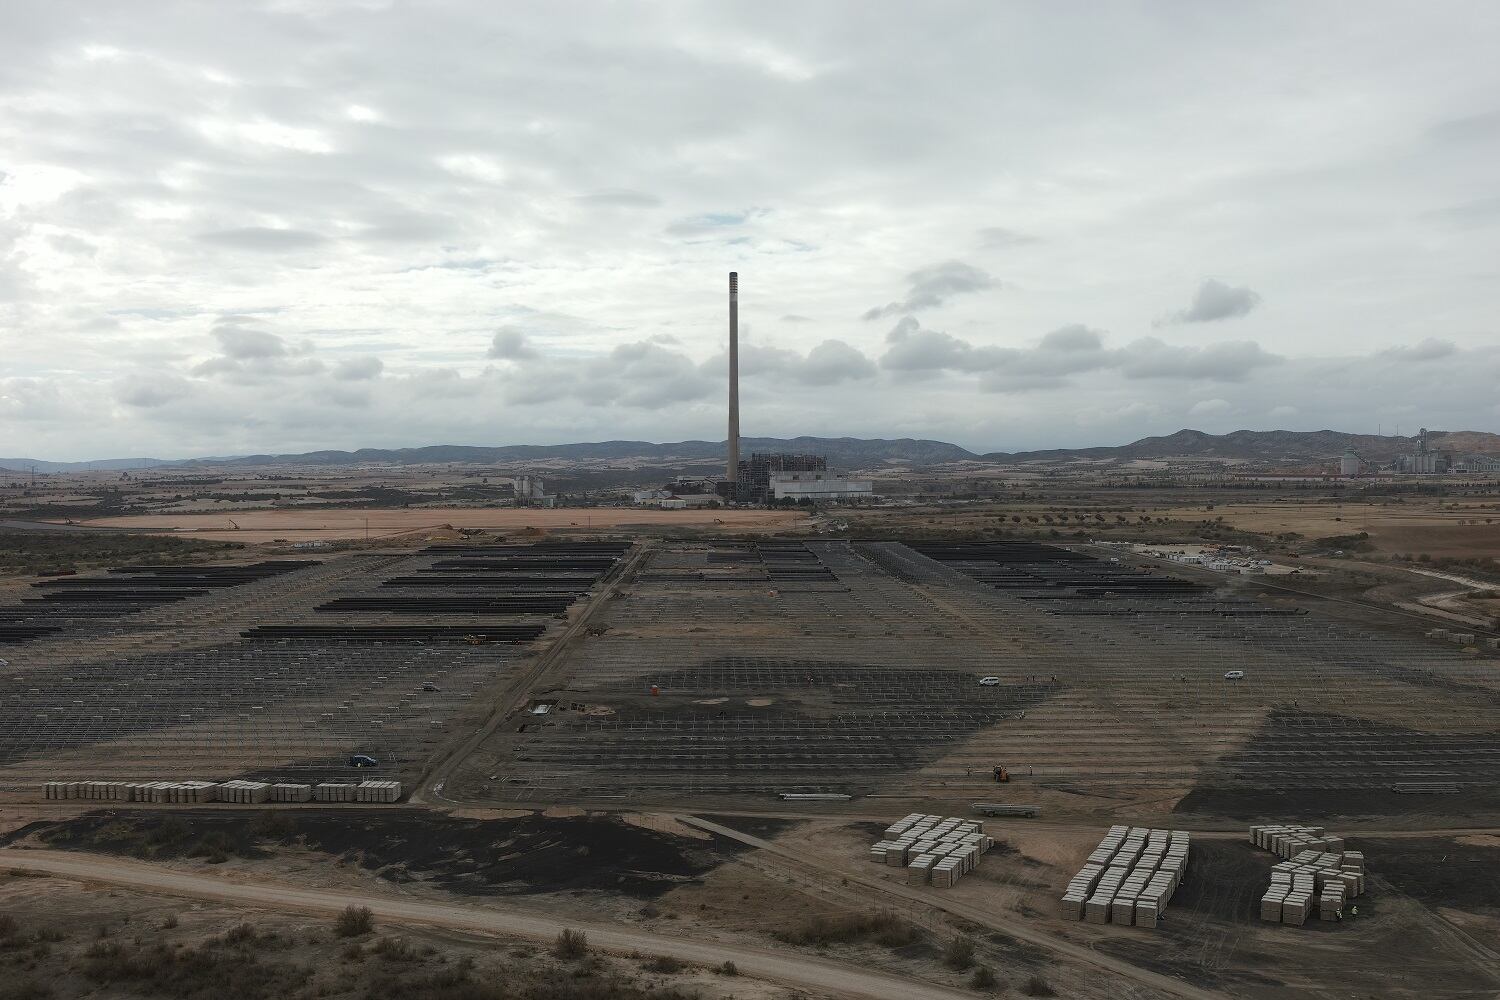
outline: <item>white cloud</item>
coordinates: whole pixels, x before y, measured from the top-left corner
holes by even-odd
[[[740,271],[746,432],[946,437],[983,449],[1094,443],[1174,430],[1193,404],[1219,398],[1233,408],[1200,421],[1271,421],[1297,429],[1386,425],[1493,428],[1497,358],[1492,261],[1500,223],[1494,188],[1500,24],[1485,7],[1362,5],[1360,32],[1311,5],[1164,19],[1136,9],[1081,19],[1058,7],[811,5],[795,17],[769,6],[597,6],[586,18],[552,4],[505,8],[462,0],[447,5],[217,5],[210,18],[171,4],[147,19],[125,5],[30,4],[0,45],[0,441],[42,457],[276,451],[335,446],[722,435],[725,271]],[[997,36],[1026,38],[1006,59],[993,58]]]

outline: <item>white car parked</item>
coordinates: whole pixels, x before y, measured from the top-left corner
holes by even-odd
[[[978,683],[982,686],[998,686],[1001,682],[1001,678],[997,676],[987,676],[979,679]]]
[[[1245,671],[1241,670],[1230,670],[1223,675],[1225,680],[1240,680],[1246,677]]]

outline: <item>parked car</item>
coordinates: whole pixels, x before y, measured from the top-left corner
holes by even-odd
[[[366,768],[378,766],[378,761],[371,756],[364,754],[354,754],[349,757],[348,766],[355,768]]]
[[[437,685],[432,682],[424,682],[421,687],[422,692],[438,692],[441,690]]]
[[[1240,680],[1246,677],[1245,671],[1241,670],[1230,670],[1223,675],[1225,680]]]
[[[987,676],[979,679],[978,683],[982,686],[998,686],[1001,682],[1001,678],[997,676]]]

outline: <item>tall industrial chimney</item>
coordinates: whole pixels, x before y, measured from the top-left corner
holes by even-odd
[[[738,382],[738,290],[737,272],[729,272],[729,331],[728,370],[729,380],[727,458],[727,481],[732,484],[737,483],[739,459],[739,405]]]

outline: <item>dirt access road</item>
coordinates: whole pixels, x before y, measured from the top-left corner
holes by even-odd
[[[86,527],[183,534],[196,539],[263,543],[275,540],[300,541],[378,538],[412,540],[445,526],[512,532],[530,528],[540,530],[686,527],[735,533],[793,530],[808,523],[808,515],[802,512],[749,509],[551,508],[396,508],[236,511],[229,514],[143,514],[91,519],[82,523]]]
[[[820,959],[754,948],[690,940],[607,925],[547,919],[532,912],[496,908],[491,900],[484,908],[415,902],[391,897],[305,889],[269,882],[222,879],[114,858],[60,852],[0,849],[0,868],[29,871],[123,887],[151,893],[211,900],[283,911],[334,914],[351,905],[369,907],[377,921],[431,926],[552,942],[566,927],[586,932],[589,946],[613,953],[643,952],[711,967],[733,960],[740,973],[834,996],[871,1000],[974,1000],[970,994],[896,976],[873,975],[851,966]]]
[[[829,881],[837,874],[842,884],[855,884],[876,894],[926,905],[1018,939],[1063,955],[1154,990],[1158,995],[1176,997],[1186,1000],[1225,1000],[1227,995],[1147,970],[1123,960],[1111,957],[1084,945],[1073,943],[996,913],[948,899],[939,898],[940,894],[873,879],[853,869],[830,870],[827,859],[805,857],[797,852],[757,837],[696,816],[681,814],[676,817],[681,823],[725,836],[799,866],[799,877],[811,872]]]

